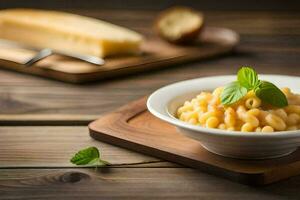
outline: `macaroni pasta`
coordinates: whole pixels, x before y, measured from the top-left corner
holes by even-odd
[[[292,93],[289,88],[282,88],[282,91],[288,99],[289,105],[283,108],[276,108],[269,105],[264,105],[261,101],[255,94],[253,91],[248,92],[241,100],[229,106],[225,106],[221,104],[220,96],[224,88],[220,87],[215,89],[212,93],[208,92],[202,92],[190,101],[186,101],[183,106],[179,107],[177,111],[177,117],[181,120],[191,124],[209,128],[216,128],[224,130],[248,132],[268,132],[292,130],[296,130],[300,129],[300,95]]]

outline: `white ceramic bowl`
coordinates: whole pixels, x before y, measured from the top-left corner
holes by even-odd
[[[154,115],[160,119],[176,126],[180,132],[191,138],[198,140],[204,148],[211,152],[224,156],[236,158],[249,159],[260,159],[280,157],[291,153],[296,150],[299,145],[300,147],[300,131],[287,131],[268,133],[242,132],[234,131],[228,131],[217,129],[206,128],[189,124],[175,118],[174,115],[178,107],[182,105],[184,101],[189,100],[194,97],[202,91],[211,91],[217,87],[222,86],[232,81],[236,80],[236,75],[232,76],[218,76],[201,78],[184,81],[172,84],[159,89],[153,93],[151,95],[148,99],[147,104],[148,110]],[[259,75],[260,79],[269,81],[275,84],[279,87],[290,87],[295,93],[300,93],[300,78],[293,76],[265,75]]]

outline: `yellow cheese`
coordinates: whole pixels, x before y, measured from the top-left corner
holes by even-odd
[[[63,12],[28,9],[8,9],[0,11],[0,38],[12,40],[38,48],[50,48],[55,50],[72,52],[74,53],[87,54],[102,57],[123,54],[132,54],[140,52],[140,45],[142,41],[142,35],[128,29],[99,20],[91,18]]]

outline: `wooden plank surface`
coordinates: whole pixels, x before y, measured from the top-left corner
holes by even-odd
[[[55,127],[35,126],[40,125],[84,125],[90,120],[113,110],[131,101],[146,95],[163,85],[187,79],[213,75],[233,74],[242,65],[252,65],[258,69],[259,73],[266,73],[300,75],[299,59],[300,53],[300,12],[226,12],[216,11],[205,12],[207,21],[210,26],[219,26],[231,28],[241,34],[241,42],[234,54],[208,60],[198,63],[193,63],[147,73],[78,86],[16,73],[0,69],[0,117],[2,126],[6,124],[10,126],[0,128],[0,166],[7,166],[0,169],[0,199],[76,199],[134,199],[194,199],[299,199],[299,176],[288,180],[261,188],[253,188],[235,183],[179,166],[173,166],[169,163],[121,149],[104,143],[95,143],[92,139],[88,139],[86,127]],[[93,10],[85,10],[80,9],[67,11],[104,19],[150,35],[149,28],[156,13],[151,11]],[[123,168],[111,168],[107,171],[94,171],[94,169],[62,169],[62,167],[72,167],[68,163],[69,155],[86,145],[98,145],[104,152],[102,156],[116,164],[127,162]],[[80,175],[69,173],[74,171],[88,174],[90,178],[72,183],[63,180],[77,180]],[[23,124],[28,126],[12,127],[19,124]],[[68,136],[72,142],[64,142]],[[20,137],[13,137],[15,132]],[[38,142],[40,146],[34,146]],[[45,156],[49,156],[49,162]],[[63,151],[58,153],[57,149]],[[36,125],[32,127],[27,125]],[[41,152],[40,156],[37,151]]]
[[[12,0],[6,1],[0,4],[1,9],[9,7],[13,8],[18,7],[34,7],[51,9],[72,8],[87,8],[92,10],[97,9],[136,9],[134,10],[147,9],[160,10],[171,6],[178,5],[187,5],[197,9],[212,10],[278,10],[299,10],[299,4],[297,0],[290,0],[286,3],[283,4],[281,0],[265,0],[262,2],[256,2],[249,0],[240,1],[238,0],[226,0],[222,1],[214,0],[204,0],[200,1],[196,0],[187,0],[183,2],[180,0],[165,1],[157,0],[146,0],[142,1],[136,0],[128,0],[125,2],[121,0],[100,1],[96,0],[89,0],[88,4],[80,0],[74,0],[70,1],[66,0],[58,0],[46,1],[41,4],[34,0],[28,0],[25,2],[21,0]]]
[[[173,168],[107,168],[98,170],[90,169],[15,169],[17,170],[5,169],[0,171],[0,200],[17,199],[55,199],[59,200],[80,199],[99,200],[120,199],[163,199],[190,200],[194,199],[209,200],[224,200],[241,199],[245,200],[262,199],[266,200],[299,199],[300,193],[299,189],[300,185],[300,177],[293,178],[288,181],[260,188],[254,188],[211,176],[191,169]]]
[[[40,126],[44,125],[49,126],[54,125],[69,126],[74,125],[72,126],[88,125],[91,121],[95,120],[101,116],[99,115],[86,115],[66,114],[0,114],[0,125],[15,126],[32,126],[36,125]]]
[[[252,65],[257,68],[260,73],[268,73],[281,74],[300,75],[299,63],[300,45],[300,13],[282,13],[248,12],[244,13],[236,12],[207,12],[207,22],[212,26],[223,26],[231,28],[241,33],[241,42],[235,54],[221,57],[213,60],[208,60],[204,62],[181,65],[176,67],[147,73],[90,84],[79,86],[44,79],[20,74],[3,70],[0,70],[1,75],[0,84],[0,103],[2,107],[0,110],[0,114],[31,114],[35,115],[42,114],[60,114],[99,115],[108,112],[128,102],[149,94],[156,89],[166,84],[172,83],[177,81],[200,77],[213,75],[230,74],[235,73],[239,66],[244,65]],[[132,13],[123,11],[117,12],[101,11],[84,11],[74,10],[73,12],[80,13],[95,17],[103,18],[115,23],[137,29],[150,26],[155,13],[151,12],[140,12]]]
[[[254,185],[264,185],[279,181],[294,176],[300,175],[300,149],[289,155],[279,158],[263,160],[245,160],[228,158],[214,154],[208,151],[197,141],[187,137],[177,131],[176,127],[165,122],[152,115],[147,109],[146,104],[147,98],[143,98],[127,104],[115,111],[108,114],[89,124],[90,136],[97,140],[105,142],[139,152],[186,166],[199,169],[212,174],[245,184]]]
[[[147,156],[118,147],[94,140],[89,136],[87,126],[61,126],[57,127],[45,126],[24,127],[21,126],[17,127],[0,127],[0,172],[2,168],[32,168],[75,167],[69,160],[78,150],[90,146],[95,146],[100,149],[104,159],[109,161],[113,166],[120,167],[128,165],[137,167],[140,166],[158,166],[162,167],[171,166],[177,166],[170,163],[165,162],[153,157]]]
[[[34,56],[37,52],[20,47],[15,47],[5,44],[0,44],[0,66],[3,68],[27,74],[31,74],[73,83],[82,83],[105,79],[113,77],[122,77],[126,75],[150,70],[163,68],[178,64],[215,57],[231,52],[234,47],[239,43],[239,35],[232,30],[218,27],[210,27],[206,26],[199,37],[199,43],[191,46],[180,46],[172,44],[162,40],[156,36],[146,37],[141,46],[142,55],[132,56],[125,56],[109,58],[105,58],[105,65],[98,66],[75,59],[59,55],[52,55],[34,64],[30,67],[27,67],[23,64]]]

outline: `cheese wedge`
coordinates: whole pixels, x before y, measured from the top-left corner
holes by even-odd
[[[92,55],[102,57],[124,54],[135,54],[140,52],[140,45],[143,39],[141,35],[131,30],[99,20],[91,18],[73,14],[61,12],[31,9],[8,9],[0,11],[0,38],[5,39],[12,40],[38,48],[49,48],[60,51],[64,51],[76,53]]]

